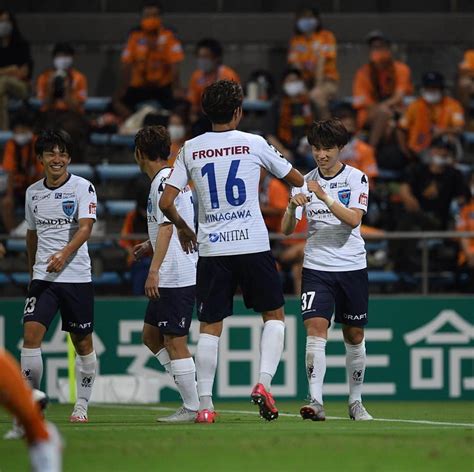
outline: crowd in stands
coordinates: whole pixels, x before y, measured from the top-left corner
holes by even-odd
[[[184,141],[209,130],[210,125],[200,108],[200,96],[205,87],[221,78],[241,82],[250,101],[266,101],[266,115],[259,132],[303,173],[311,170],[315,164],[305,135],[312,121],[336,117],[343,122],[352,138],[341,154],[344,162],[362,170],[370,181],[371,194],[369,210],[364,220],[363,233],[381,235],[387,231],[449,230],[470,231],[474,230],[474,166],[464,151],[463,133],[474,130],[473,102],[474,96],[474,50],[467,50],[458,66],[457,76],[448,79],[455,86],[448,90],[446,77],[439,71],[425,71],[421,78],[413,78],[409,65],[397,59],[391,39],[380,30],[367,34],[368,58],[354,73],[352,97],[341,97],[338,88],[337,37],[324,27],[324,19],[316,8],[303,8],[295,14],[294,35],[288,39],[287,69],[280,78],[259,68],[244,82],[238,71],[225,64],[223,46],[214,38],[197,38],[195,52],[196,68],[185,85],[180,76],[180,64],[185,57],[178,33],[163,23],[160,3],[145,1],[139,25],[131,30],[121,55],[121,76],[117,90],[110,90],[111,102],[99,116],[89,117],[84,109],[88,94],[88,79],[75,65],[76,52],[70,43],[57,43],[52,50],[51,66],[32,83],[33,60],[28,42],[23,38],[12,11],[0,10],[0,130],[9,130],[13,133],[4,146],[2,167],[6,177],[1,185],[1,233],[12,233],[20,222],[26,187],[39,178],[42,171],[33,152],[36,130],[46,127],[62,127],[70,133],[78,147],[73,162],[82,162],[90,144],[90,132],[134,134],[144,124],[167,124],[172,143],[170,159],[171,165]],[[457,288],[471,289],[474,277],[474,239],[463,238],[458,241],[446,240],[432,246],[431,269],[452,269],[457,275]],[[280,236],[280,221],[288,202],[289,187],[262,170],[260,199],[263,216],[270,232]],[[391,241],[378,252],[376,259],[382,268],[404,273],[420,272],[419,242],[415,240]],[[281,268],[287,291],[298,293],[304,242],[300,239],[275,238],[272,246]],[[136,199],[136,207],[125,217],[122,235],[146,233],[147,185],[142,182],[130,187],[128,197]],[[136,241],[123,239],[119,243],[131,275],[133,293],[141,294],[148,261],[133,262],[131,248]],[[12,99],[22,100],[24,104],[14,112],[8,111]],[[304,235],[307,223],[303,218],[295,232]],[[29,109],[27,98],[37,98],[38,108]],[[0,243],[0,259],[6,249]],[[413,79],[420,80],[417,91]]]

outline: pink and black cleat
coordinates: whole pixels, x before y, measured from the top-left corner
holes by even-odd
[[[276,420],[278,417],[278,410],[276,407],[275,402],[271,393],[266,390],[264,386],[259,382],[254,388],[251,394],[251,398],[253,403],[259,407],[260,416],[268,421]]]
[[[215,423],[215,420],[217,416],[217,413],[208,409],[204,409],[197,412],[195,420],[195,423]]]

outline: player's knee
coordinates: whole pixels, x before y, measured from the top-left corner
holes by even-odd
[[[93,350],[92,334],[89,334],[85,336],[78,335],[71,333],[71,341],[72,339],[77,354],[83,356],[90,354]]]
[[[278,308],[278,309],[265,312],[262,313],[262,317],[264,322],[266,322],[272,320],[284,321],[285,320],[284,309],[283,307]]]
[[[363,328],[357,327],[351,327],[347,326],[343,328],[343,331],[344,339],[347,344],[356,345],[361,344],[364,339],[364,332]]]
[[[23,348],[34,349],[40,347],[44,336],[44,331],[35,326],[33,326],[29,323],[25,323],[24,328]]]
[[[190,356],[189,355],[189,352],[187,347],[186,336],[182,336],[164,335],[164,345],[168,352],[171,359],[176,359]]]

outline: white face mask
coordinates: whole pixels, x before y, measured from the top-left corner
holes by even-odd
[[[0,21],[0,38],[4,38],[10,35],[12,31],[12,24],[8,21]]]
[[[291,97],[294,97],[305,92],[305,85],[303,81],[299,80],[297,81],[285,83],[283,86],[283,89],[286,94]]]
[[[185,127],[181,125],[169,125],[168,128],[168,132],[170,136],[171,141],[177,141],[183,139],[185,136]]]
[[[449,159],[443,156],[437,155],[436,154],[431,156],[431,162],[436,165],[439,166],[444,166],[449,164]]]
[[[17,133],[13,134],[13,139],[19,146],[23,146],[30,142],[31,141],[33,136],[32,132],[27,132],[23,133]]]
[[[70,68],[73,62],[73,58],[71,57],[65,56],[61,56],[59,57],[55,57],[53,63],[54,63],[54,67],[57,71],[58,70],[64,71]]]
[[[423,91],[422,94],[423,99],[428,103],[431,104],[439,103],[441,101],[442,97],[442,93],[439,91]]]

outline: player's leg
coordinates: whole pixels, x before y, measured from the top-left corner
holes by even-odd
[[[314,421],[324,421],[325,417],[323,397],[322,392],[324,379],[326,371],[326,346],[328,331],[335,304],[336,291],[333,273],[303,268],[302,280],[301,310],[307,335],[305,361],[310,397],[310,403],[299,410],[303,419],[310,419]]]
[[[372,416],[366,411],[362,403],[362,391],[366,365],[366,351],[364,333],[364,327],[368,321],[368,280],[367,271],[364,269],[345,273],[338,273],[339,284],[343,293],[336,307],[336,320],[342,324],[342,328],[346,351],[346,370],[349,386],[349,416],[355,420],[371,420]]]
[[[33,471],[42,471],[59,472],[61,468],[61,442],[56,429],[52,424],[48,424],[44,421],[38,404],[34,401],[31,389],[28,386],[21,374],[19,366],[12,356],[4,351],[0,350],[0,391],[0,403],[17,419],[24,429],[26,440],[28,444],[31,463]]]
[[[94,349],[92,336],[94,320],[94,296],[92,283],[57,283],[62,321],[62,330],[70,333],[71,339],[76,351],[76,379],[77,399],[69,421],[82,423],[88,421],[88,403],[90,399],[97,369],[97,357]]]
[[[158,327],[157,312],[157,308],[156,303],[159,301],[150,300],[147,306],[142,334],[142,338],[144,345],[148,347],[160,364],[164,368],[167,373],[170,373],[170,357],[165,347],[163,335]]]
[[[197,267],[197,275],[196,298],[198,318],[200,322],[200,332],[195,357],[196,361],[197,385],[200,403],[198,414],[196,418],[196,422],[214,422],[215,414],[212,398],[212,391],[217,367],[219,339],[221,335],[223,326],[223,319],[233,314],[233,297],[236,286],[236,281],[234,273],[234,257],[199,257]]]

